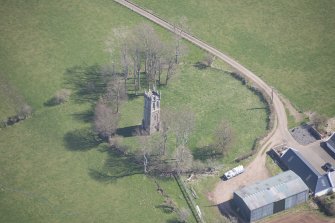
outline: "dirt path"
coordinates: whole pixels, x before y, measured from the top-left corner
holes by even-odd
[[[246,169],[244,173],[227,181],[222,181],[217,184],[214,190],[210,195],[209,198],[216,204],[220,204],[231,199],[234,191],[253,182],[265,179],[270,175],[265,167],[265,152],[263,155],[257,156],[254,160]],[[254,174],[257,173],[256,175]]]
[[[266,158],[264,150],[284,143],[294,147],[299,145],[293,138],[287,129],[287,118],[284,104],[282,102],[276,92],[273,93],[273,105],[276,118],[276,124],[274,128],[265,140],[263,140],[262,148],[255,158],[246,168],[245,173],[225,182],[220,181],[211,195],[213,202],[218,204],[228,199],[232,195],[232,191],[248,183],[249,184],[257,180],[265,179],[268,175],[267,170],[265,167],[265,158]],[[232,58],[197,38],[172,25],[163,19],[160,18],[150,12],[143,9],[126,0],[113,0],[120,4],[145,17],[170,31],[175,33],[199,47],[207,51],[228,64],[238,71],[248,79],[252,81],[270,97],[272,94],[272,87],[268,85],[256,75]]]

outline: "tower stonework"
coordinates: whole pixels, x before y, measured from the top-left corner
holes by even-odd
[[[150,91],[144,93],[144,117],[142,121],[142,128],[149,134],[159,131],[160,125],[160,93],[154,89],[155,90],[148,90]]]

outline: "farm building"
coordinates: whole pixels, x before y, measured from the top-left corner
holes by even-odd
[[[237,211],[248,221],[255,221],[278,212],[288,209],[296,205],[304,202],[308,199],[309,189],[301,179],[301,178],[292,171],[289,170],[278,175],[245,187],[235,192],[233,198],[233,204],[237,207]]]
[[[283,154],[281,158],[281,162],[290,170],[296,173],[305,183],[309,188],[312,193],[316,196],[321,196],[333,190],[334,186],[334,173],[327,173],[322,175],[306,160],[304,158],[299,152],[289,147]]]
[[[335,131],[325,142],[327,146],[327,147],[331,153],[335,155]]]

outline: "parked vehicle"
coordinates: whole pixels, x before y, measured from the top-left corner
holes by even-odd
[[[244,167],[241,165],[238,166],[230,170],[225,173],[224,172],[223,178],[227,180],[232,178],[244,172]]]
[[[327,162],[328,163],[326,163],[322,166],[322,170],[323,169],[327,172],[331,172],[335,170],[335,169],[331,164]]]

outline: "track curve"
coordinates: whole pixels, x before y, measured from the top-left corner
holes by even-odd
[[[252,162],[246,168],[246,173],[245,173],[234,178],[233,180],[225,182],[220,182],[216,187],[211,196],[213,201],[217,204],[221,203],[229,199],[229,197],[221,195],[222,187],[227,187],[227,184],[233,184],[235,189],[239,186],[242,186],[245,181],[249,179],[248,183],[266,178],[268,176],[265,165],[265,155],[264,150],[280,144],[288,144],[293,147],[297,146],[298,148],[299,145],[290,134],[287,128],[287,118],[285,108],[277,93],[273,91],[273,104],[275,119],[275,125],[269,134],[262,142],[262,147]],[[155,23],[168,30],[179,35],[186,40],[214,55],[228,64],[238,71],[248,79],[252,81],[260,88],[271,98],[273,89],[259,77],[235,60],[212,46],[211,46],[198,38],[174,26],[165,20],[126,0],[113,0],[116,2],[143,16]]]

